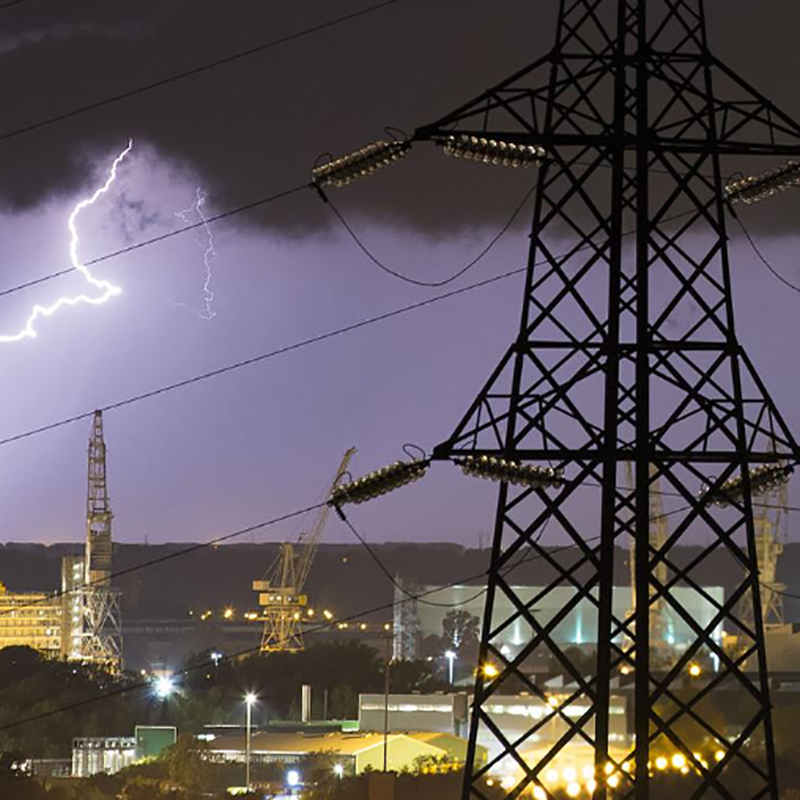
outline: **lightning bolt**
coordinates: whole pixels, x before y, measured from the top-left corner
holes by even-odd
[[[214,244],[213,233],[203,210],[207,197],[201,187],[197,187],[195,203],[187,209],[175,212],[175,216],[185,223],[190,223],[192,215],[196,215],[201,222],[205,237],[204,242],[199,229],[195,231],[195,239],[203,254],[203,260],[205,271],[205,280],[203,288],[204,294],[204,313],[181,303],[176,303],[177,306],[192,312],[202,319],[211,320],[217,315],[212,306],[215,295],[211,288],[212,278],[212,264],[218,257]]]
[[[83,294],[61,297],[51,304],[46,306],[38,304],[34,306],[23,328],[17,334],[0,335],[0,344],[19,342],[25,339],[37,338],[36,322],[43,317],[52,317],[64,306],[76,306],[82,304],[101,305],[122,292],[121,288],[107,281],[95,278],[86,265],[81,262],[78,253],[78,248],[80,241],[76,223],[78,217],[83,210],[93,205],[110,190],[116,179],[119,166],[132,149],[133,143],[132,138],[125,149],[114,159],[104,184],[88,197],[79,201],[73,209],[68,219],[68,226],[70,233],[69,253],[72,266],[83,275],[87,283],[99,290],[99,294],[94,296]]]

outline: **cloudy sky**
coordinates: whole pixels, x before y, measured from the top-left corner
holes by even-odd
[[[555,0],[505,0],[491,5],[473,0],[401,0],[379,11],[137,96],[14,136],[4,136],[88,104],[367,7],[366,2],[141,2],[131,5],[104,2],[31,0],[0,11],[0,108],[0,232],[4,246],[1,290],[70,265],[68,218],[76,203],[103,183],[111,160],[134,140],[111,192],[77,219],[84,261],[172,230],[202,190],[208,215],[304,184],[321,152],[342,153],[381,136],[386,125],[411,130],[440,116],[545,52],[553,38]],[[202,540],[315,502],[348,446],[359,448],[353,471],[367,471],[399,457],[406,441],[429,448],[447,436],[516,332],[522,286],[517,277],[174,393],[107,413],[106,426],[116,539],[125,542]],[[0,345],[2,384],[0,439],[437,295],[438,291],[400,283],[376,269],[341,231],[314,192],[306,191],[214,225],[213,318],[205,317],[205,232],[191,233],[106,261],[94,271],[123,290],[103,306],[70,308],[40,323],[38,338]],[[501,227],[535,180],[530,172],[475,171],[422,148],[407,162],[337,195],[337,203],[372,249],[394,267],[423,280],[443,279],[474,256]],[[0,447],[0,540],[48,542],[79,539],[83,536],[88,422],[84,421]],[[793,349],[799,330],[800,297],[774,280],[735,234],[732,245],[739,335],[794,431],[800,431],[799,379]],[[362,529],[374,540],[460,541],[474,546],[492,525],[493,490],[465,479],[452,467],[437,465],[426,481],[357,512]],[[717,54],[798,119],[797,4],[753,5],[740,0],[707,3],[711,43]],[[794,219],[800,215],[800,196],[748,211],[751,229],[775,267],[800,284]],[[22,329],[33,305],[85,290],[79,274],[0,298],[0,337]],[[516,227],[455,288],[525,264],[525,213]],[[347,541],[348,532],[334,521],[327,538]],[[292,531],[275,528],[254,540],[272,540]]]

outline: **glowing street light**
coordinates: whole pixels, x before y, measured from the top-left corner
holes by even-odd
[[[344,774],[344,766],[340,763],[336,763],[333,768],[334,773],[338,778],[342,778]]]
[[[257,700],[257,696],[253,693],[247,693],[244,699],[246,706],[246,751],[245,755],[246,773],[246,778],[245,785],[249,793],[251,787],[250,777],[251,761],[251,718],[252,708]]]
[[[154,684],[154,692],[157,698],[161,700],[165,700],[170,698],[175,693],[176,689],[175,683],[173,677],[169,675],[162,675],[157,678]]]
[[[490,663],[486,663],[482,668],[483,675],[487,678],[492,679],[496,678],[500,673],[498,667]]]
[[[578,796],[581,791],[581,787],[579,783],[575,782],[569,782],[566,787],[566,792],[569,797],[573,798]]]
[[[452,686],[454,682],[454,663],[458,655],[453,650],[447,650],[444,655],[448,662],[448,672],[449,682]]]
[[[694,663],[689,666],[689,675],[694,678],[699,677],[702,673],[702,669],[699,664]]]
[[[294,788],[299,784],[300,780],[300,776],[297,770],[292,769],[287,772],[286,777],[286,782],[288,786]]]
[[[686,765],[686,759],[684,755],[680,753],[676,753],[671,759],[673,767],[681,771]]]

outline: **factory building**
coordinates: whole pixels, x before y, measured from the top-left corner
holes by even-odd
[[[568,700],[574,689],[556,686],[555,680],[544,698],[527,693],[512,695],[493,695],[482,709],[508,740],[525,739],[525,749],[534,752],[551,746],[564,736],[570,723],[586,714],[587,704]],[[465,693],[435,693],[431,694],[388,694],[388,728],[392,731],[414,730],[454,736],[466,736],[469,729],[470,697]],[[627,697],[621,692],[610,697],[610,744],[622,751],[631,746],[627,715]],[[359,731],[383,731],[385,702],[383,694],[360,694],[359,699]],[[487,726],[480,726],[478,743],[492,762],[504,753],[503,743],[489,734]],[[571,747],[561,760],[568,769],[586,766],[583,762],[593,756]],[[529,736],[532,724],[549,717],[549,721]],[[563,715],[553,715],[553,707],[561,708]],[[513,765],[503,764],[497,769],[506,771]]]
[[[53,599],[49,593],[40,591],[20,592],[11,592],[0,582],[0,649],[16,646],[29,646],[50,657],[61,656],[63,616],[62,602],[60,598]]]
[[[361,732],[305,733],[300,732],[288,733],[258,732],[251,736],[251,764],[277,763],[290,767],[299,767],[308,756],[325,753],[335,757],[341,774],[358,775],[367,770],[383,770],[384,743],[386,743],[388,770],[399,772],[413,767],[416,759],[427,756],[437,758],[448,757],[456,761],[463,761],[466,756],[467,741],[444,732],[390,732],[385,741],[382,733]],[[245,762],[245,737],[241,735],[215,737],[205,737],[210,759],[222,762]],[[479,758],[485,761],[485,752],[480,748]]]
[[[454,609],[467,612],[482,621],[486,594],[479,586],[467,585],[440,587],[414,585],[413,594],[424,596],[424,600],[410,599],[398,587],[395,591],[395,659],[410,660],[440,653],[424,653],[420,645],[428,637],[441,637],[446,615]],[[593,646],[597,641],[597,605],[587,598],[581,601],[569,618],[554,628],[552,638],[558,645]],[[575,589],[568,586],[545,590],[538,586],[513,586],[513,593],[524,603],[531,603],[535,609],[537,620],[544,626],[548,625],[575,596]],[[704,627],[712,623],[719,611],[708,597],[720,605],[724,602],[724,589],[720,587],[702,587],[708,598],[691,587],[672,587],[671,592],[682,608],[688,609],[696,623]],[[696,640],[696,634],[686,622],[665,603],[663,633],[665,644],[680,651]],[[519,616],[495,640],[495,645],[503,648],[512,656],[534,636],[531,627]],[[613,614],[619,619],[625,619],[631,611],[632,599],[630,586],[617,586],[613,593]],[[495,625],[515,614],[508,595],[498,592],[494,607]],[[723,632],[721,625],[714,635],[721,643]],[[451,647],[453,643],[445,643],[445,647]]]

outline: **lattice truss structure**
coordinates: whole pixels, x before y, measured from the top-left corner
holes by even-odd
[[[480,662],[494,665],[477,679],[466,793],[485,800],[488,771],[507,765],[521,776],[507,796],[553,797],[558,789],[549,778],[568,755],[583,751],[595,760],[594,797],[658,797],[651,773],[657,755],[676,752],[686,760],[685,798],[778,798],[751,488],[758,468],[773,469],[798,458],[797,445],[738,341],[734,327],[727,231],[732,211],[725,200],[725,178],[752,156],[790,157],[800,155],[800,128],[708,51],[703,0],[562,0],[555,47],[550,54],[435,123],[418,129],[413,139],[439,142],[448,153],[482,147],[481,138],[544,150],[535,202],[525,297],[519,334],[449,439],[434,451],[435,460],[487,456],[564,469],[564,482],[551,489],[500,485]],[[524,735],[508,737],[493,710],[494,695],[523,690],[547,702],[548,713],[534,720]],[[589,675],[556,634],[590,608],[598,644]],[[503,574],[520,556],[536,556],[550,573],[541,595],[523,603]],[[636,606],[631,616],[614,612],[615,548],[626,548],[633,538]],[[655,605],[690,631],[690,641],[664,662],[647,623]],[[629,750],[610,716],[611,696],[622,672],[633,681],[634,745]],[[545,691],[533,678],[534,660],[545,654],[569,677],[562,692]],[[706,589],[700,575],[711,559],[740,578],[723,600]],[[650,492],[657,482],[670,523],[668,536],[650,537]],[[571,598],[552,619],[539,620],[536,606],[561,587],[572,587]],[[495,643],[506,629],[520,622],[529,635],[517,652],[506,656]],[[554,556],[539,538],[549,522],[548,536],[568,537],[572,553]],[[494,742],[501,754],[480,765],[474,759],[477,740]],[[677,558],[676,546],[700,543],[689,560]],[[691,608],[701,598],[714,612],[703,620]],[[633,485],[624,479],[625,462],[633,462]],[[737,647],[723,647],[723,635]]]
[[[87,534],[84,564],[85,580],[80,590],[82,611],[80,650],[73,656],[84,662],[97,663],[116,672],[122,667],[122,644],[120,602],[119,593],[111,587],[112,551],[112,512],[108,493],[106,456],[102,412],[95,411],[88,449]]]

